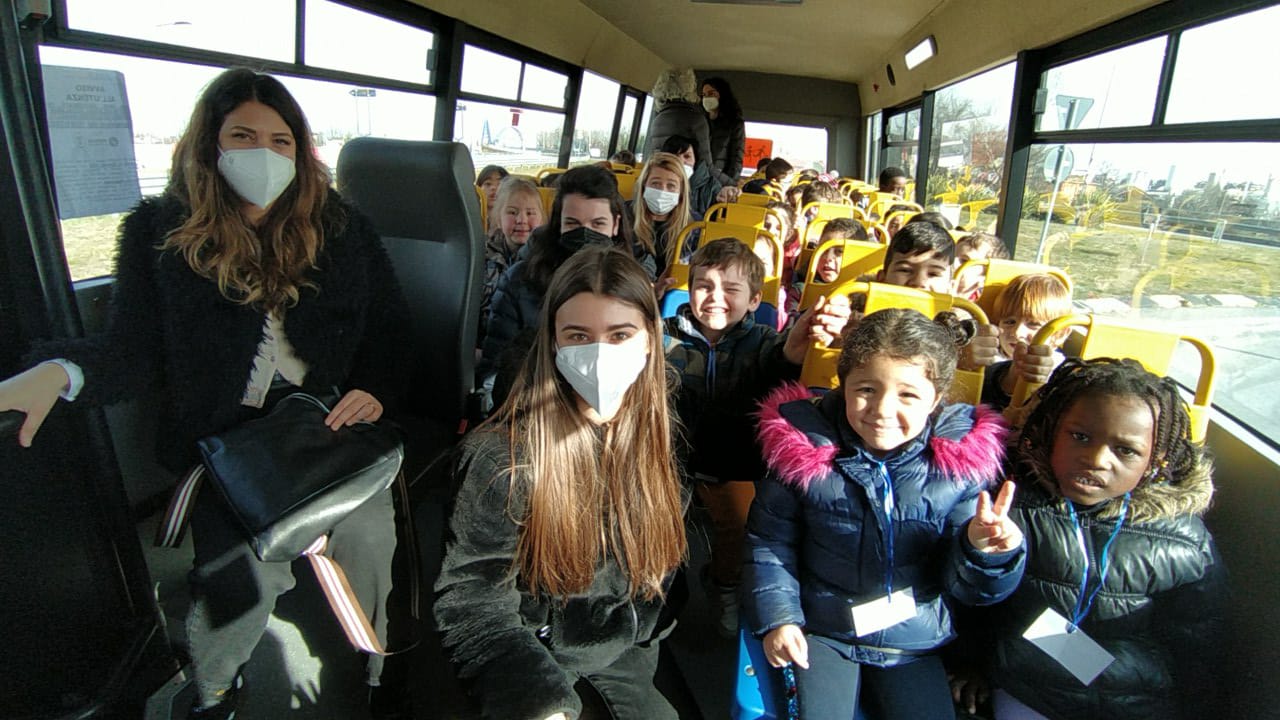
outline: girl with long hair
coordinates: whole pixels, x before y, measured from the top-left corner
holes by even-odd
[[[434,609],[446,652],[480,703],[485,718],[530,718],[577,717],[583,709],[574,684],[583,679],[597,690],[616,718],[674,718],[675,712],[653,685],[659,640],[668,630],[659,619],[668,584],[686,555],[682,492],[674,460],[660,319],[651,282],[642,267],[627,253],[599,245],[580,250],[555,272],[540,312],[536,336],[508,398],[495,414],[463,441],[455,474],[460,483]]]
[[[156,449],[161,464],[178,475],[200,462],[195,441],[266,413],[275,400],[297,389],[319,395],[345,390],[324,422],[332,428],[378,419],[398,397],[407,371],[404,353],[407,309],[382,244],[369,223],[330,189],[328,172],[314,154],[309,126],[297,103],[277,79],[242,68],[224,71],[206,87],[176,148],[169,183],[163,196],[145,199],[123,220],[109,324],[102,335],[43,345],[32,356],[52,359],[0,384],[0,407],[27,413],[18,442],[28,447],[53,404],[61,397],[92,406],[113,404],[140,395],[160,382],[162,410]],[[197,697],[190,718],[229,718],[235,714],[240,671],[261,637],[277,597],[295,584],[289,563],[260,562],[217,492],[207,489],[196,495],[190,521],[194,552],[187,634]],[[349,561],[351,584],[379,639],[385,643],[392,554],[396,540],[390,492],[357,509],[334,529],[328,545]],[[369,684],[379,685],[383,658],[369,659]]]
[[[636,197],[633,202],[634,225],[633,230],[637,242],[646,247],[652,247],[656,258],[658,276],[676,260],[673,256],[676,236],[690,221],[701,219],[701,214],[693,211],[690,203],[689,186],[680,158],[669,153],[657,152],[645,164],[636,187]]]

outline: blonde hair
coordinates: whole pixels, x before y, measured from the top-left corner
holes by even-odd
[[[544,223],[546,218],[540,193],[536,185],[526,178],[514,176],[507,176],[501,181],[495,197],[493,208],[489,215],[490,232],[497,230],[501,227],[501,217],[508,205],[520,198],[528,198],[534,201]]]
[[[314,154],[310,129],[296,101],[277,79],[245,68],[233,68],[222,73],[208,85],[197,102],[185,131],[175,147],[167,194],[180,200],[190,212],[184,223],[166,237],[160,248],[177,250],[196,274],[216,282],[219,292],[230,301],[275,312],[298,303],[302,287],[317,287],[306,275],[314,269],[324,241],[323,230],[340,231],[345,218],[339,205],[327,202],[330,175]],[[226,116],[242,105],[255,100],[275,110],[291,130],[295,145],[295,178],[269,208],[256,228],[246,221],[240,210],[245,202],[218,172],[219,134]]]
[[[528,510],[523,518],[513,568],[531,593],[564,597],[587,590],[601,558],[614,557],[629,576],[631,597],[655,598],[663,596],[665,578],[683,562],[687,551],[681,487],[674,459],[666,369],[658,307],[646,272],[630,255],[615,249],[593,246],[578,251],[555,272],[541,310],[536,338],[507,399],[488,423],[511,428],[513,475],[527,488]],[[608,296],[637,308],[644,317],[649,346],[648,361],[612,420],[601,430],[581,413],[575,391],[556,369],[555,316],[561,306],[580,292]]]
[[[680,199],[676,206],[668,215],[666,232],[668,236],[664,250],[667,266],[675,263],[675,237],[689,222],[691,218],[689,185],[683,169],[683,161],[676,155],[664,152],[656,152],[645,165],[635,185],[633,204],[634,219],[633,228],[636,240],[649,252],[656,253],[658,239],[655,234],[653,219],[643,196],[646,185],[655,167],[666,170],[676,176],[680,188],[678,192]]]
[[[1072,314],[1071,292],[1057,276],[1040,273],[1031,273],[1018,276],[1010,280],[994,301],[992,319],[996,323],[1007,317],[1027,318],[1037,322],[1047,322],[1056,318]]]

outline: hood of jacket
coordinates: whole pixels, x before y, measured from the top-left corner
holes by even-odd
[[[758,434],[767,466],[784,482],[805,489],[812,482],[833,471],[835,458],[840,454],[840,418],[832,418],[831,408],[840,398],[827,399],[839,389],[816,395],[800,383],[792,382],[784,385],[770,393],[761,404]],[[987,406],[943,405],[934,415],[925,431],[904,449],[930,453],[930,463],[944,476],[958,483],[987,484],[1000,474],[1008,428],[1000,414]]]

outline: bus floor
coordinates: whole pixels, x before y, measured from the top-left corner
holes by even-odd
[[[353,651],[336,623],[307,562],[301,560],[294,563],[296,587],[281,597],[264,633],[243,673],[245,681],[236,718],[243,720],[296,720],[325,719],[364,720],[369,717],[362,655]],[[715,631],[712,605],[697,579],[707,559],[709,522],[696,507],[688,523],[691,561],[687,570],[688,599],[675,630],[666,642],[660,673],[665,686],[681,686],[681,675],[689,692],[676,702],[681,718],[727,718],[733,691],[737,642],[719,637]],[[443,667],[436,633],[424,630],[421,644],[396,660],[407,673],[416,719],[466,720],[474,713],[451,674]],[[192,555],[189,535],[177,550],[151,546],[158,515],[142,520],[138,529],[172,646],[179,658],[185,659],[185,619],[190,602],[187,581]],[[184,669],[150,698],[144,720],[183,720],[194,693]],[[610,717],[598,700],[588,697],[583,717]],[[418,517],[418,532],[438,522],[439,517]],[[439,557],[423,557],[426,568],[438,567]],[[430,628],[429,618],[422,619],[422,628]],[[439,543],[427,542],[419,545],[428,548]]]

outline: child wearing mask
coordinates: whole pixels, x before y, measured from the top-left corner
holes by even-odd
[[[673,257],[676,236],[690,221],[701,220],[701,215],[690,208],[688,181],[681,158],[669,153],[657,152],[644,166],[637,184],[637,198],[631,201],[631,209],[634,216],[633,231],[638,242],[653,249],[657,265],[657,273],[660,277],[667,267],[675,261]]]

